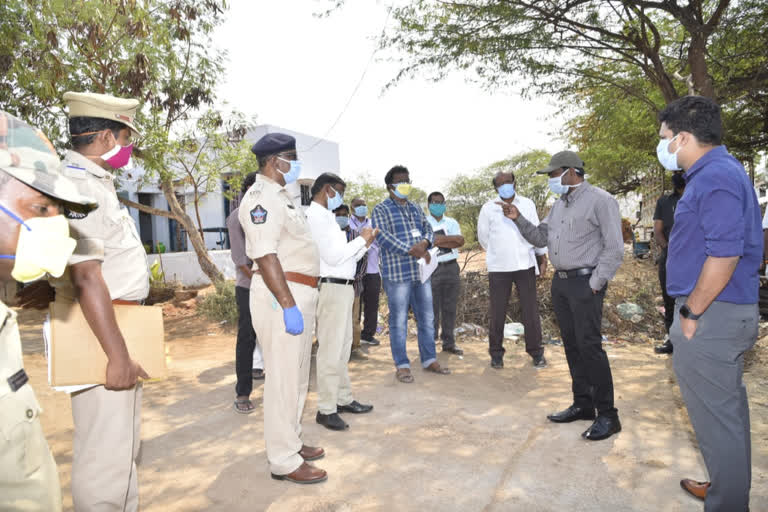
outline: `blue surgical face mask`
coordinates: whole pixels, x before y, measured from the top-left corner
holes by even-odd
[[[679,165],[677,155],[680,149],[680,145],[674,153],[669,153],[669,147],[674,140],[679,136],[675,135],[672,139],[660,139],[660,140],[657,146],[657,157],[662,166],[667,170],[671,171],[680,170],[681,168]]]
[[[428,207],[431,214],[435,217],[442,217],[446,210],[446,205],[438,203],[430,203]]]
[[[562,180],[563,176],[569,171],[565,171],[560,177],[549,178],[548,183],[550,189],[554,194],[561,195],[565,194],[569,191],[569,186],[563,185]]]
[[[349,223],[349,217],[347,216],[336,216],[336,221],[341,229],[344,229],[348,227]]]
[[[365,205],[360,205],[354,208],[354,214],[358,217],[366,217],[368,213],[368,207]]]
[[[503,199],[508,199],[512,198],[515,194],[515,189],[514,184],[510,183],[506,183],[501,185],[498,189],[499,196]]]
[[[277,157],[278,159],[290,164],[290,168],[288,172],[284,173],[278,169],[277,170],[283,175],[285,183],[288,184],[295,182],[299,177],[301,173],[302,167],[301,161],[297,160],[288,160],[281,157]]]
[[[334,189],[335,193],[335,197],[328,196],[327,205],[328,210],[333,211],[340,207],[343,203],[343,196],[339,191]]]

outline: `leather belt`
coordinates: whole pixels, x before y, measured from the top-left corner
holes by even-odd
[[[315,276],[311,276],[304,274],[296,272],[284,272],[284,276],[287,281],[308,286],[312,288],[317,288],[318,284],[319,278]],[[261,275],[261,271],[255,269],[254,273]]]
[[[353,279],[351,280],[337,278],[327,277],[323,277],[319,279],[321,283],[328,283],[344,285],[353,285],[354,281]]]
[[[565,279],[577,277],[582,276],[587,276],[592,274],[594,270],[594,267],[585,267],[581,268],[562,271],[558,270],[554,272],[556,276],[561,279]]]
[[[135,301],[119,299],[115,299],[111,301],[113,305],[142,305],[142,301],[138,301],[134,300]]]

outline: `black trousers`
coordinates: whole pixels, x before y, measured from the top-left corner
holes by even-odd
[[[238,329],[236,347],[235,361],[237,381],[236,384],[236,396],[247,396],[251,395],[253,383],[252,378],[253,356],[256,340],[256,334],[253,328],[251,317],[249,299],[250,290],[247,288],[236,286],[235,290],[236,300],[239,315],[238,320]]]
[[[589,276],[581,276],[565,279],[554,276],[551,290],[554,311],[558,322],[572,379],[572,390],[574,398],[574,405],[587,408],[593,407],[597,409],[598,414],[617,416],[617,411],[614,406],[614,394],[612,376],[607,355],[602,347],[601,323],[603,302],[607,286],[594,295],[589,284]]]
[[[434,323],[435,338],[442,339],[442,347],[446,349],[455,347],[455,337],[454,332],[456,320],[457,302],[460,290],[459,266],[457,260],[439,264],[431,277],[431,284],[433,301]]]
[[[666,289],[666,271],[667,251],[665,248],[661,254],[658,263],[658,268],[659,280],[662,292],[663,302],[664,300],[665,318],[665,327],[668,334],[674,319],[674,315],[675,299],[669,296]]]
[[[367,273],[363,278],[363,289],[361,297],[361,310],[364,316],[364,321],[361,333],[361,339],[370,340],[374,338],[377,329],[379,301],[381,289],[381,278],[379,274],[373,274]]]
[[[535,266],[525,270],[506,272],[489,272],[490,304],[489,341],[489,354],[495,359],[503,357],[505,351],[503,347],[504,331],[504,326],[506,322],[506,313],[513,283],[516,287],[521,309],[522,317],[521,322],[524,327],[525,332],[526,352],[533,358],[543,354],[542,336],[536,289],[536,283]]]

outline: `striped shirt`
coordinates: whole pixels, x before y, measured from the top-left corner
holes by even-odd
[[[382,277],[396,282],[419,281],[419,273],[418,260],[407,253],[411,247],[422,240],[427,240],[431,248],[434,236],[432,228],[425,215],[417,206],[410,202],[401,205],[390,198],[374,207],[372,214],[372,223],[374,228],[381,229],[377,239],[380,249],[380,264]]]
[[[613,278],[623,260],[624,248],[618,202],[607,192],[585,181],[555,202],[546,218],[537,227],[521,215],[515,221],[523,237],[536,247],[548,246],[550,259],[556,270],[569,270],[586,267],[595,267],[590,279],[590,287],[595,290],[600,290]]]

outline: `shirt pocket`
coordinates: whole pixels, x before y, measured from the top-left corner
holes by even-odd
[[[113,249],[130,249],[142,245],[133,219],[126,208],[116,208],[107,214],[107,219],[111,227],[109,236],[104,241],[105,247]]]
[[[5,395],[0,400],[0,482],[15,482],[23,480],[39,469],[42,464],[46,441],[38,425],[40,409],[31,387],[27,383],[16,392]]]

